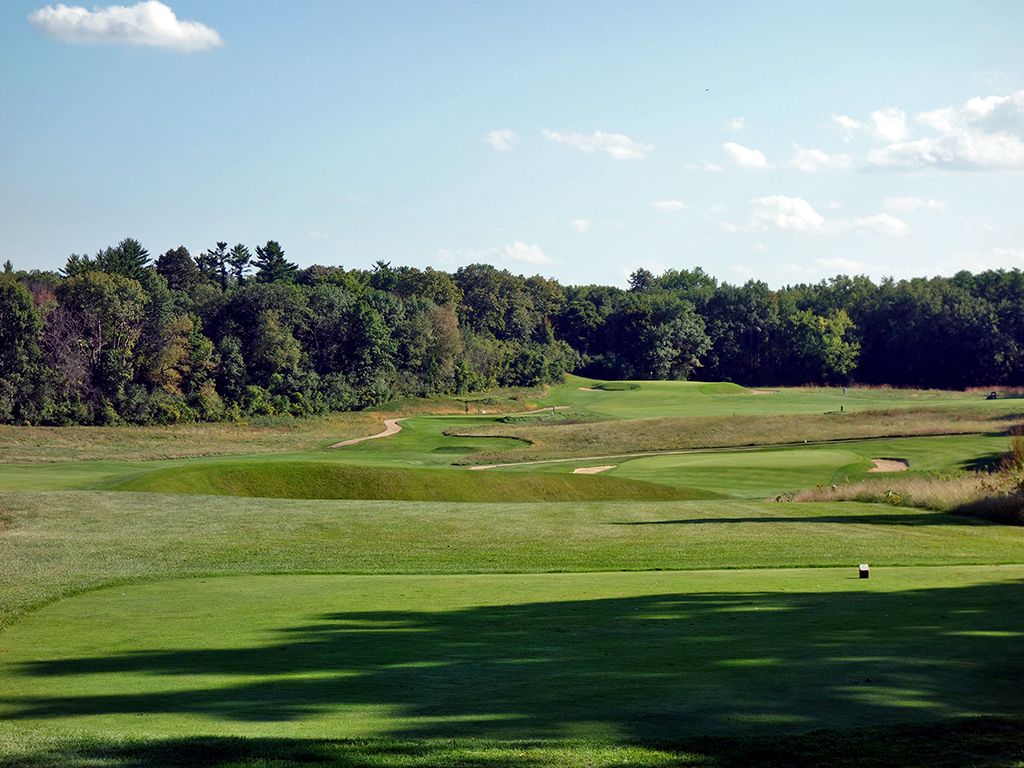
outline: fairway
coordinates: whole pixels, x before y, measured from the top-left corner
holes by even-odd
[[[0,666],[0,718],[27,727],[50,725],[128,736],[141,716],[151,735],[282,735],[299,732],[308,737],[432,737],[657,739],[662,734],[743,733],[918,721],[930,718],[1015,712],[1022,708],[1018,687],[1002,670],[1024,663],[1019,637],[1024,636],[1024,567],[885,569],[865,583],[850,569],[578,575],[411,577],[271,576],[162,582],[97,591],[39,611],[5,634]],[[79,627],[70,637],[61,628]]]
[[[918,755],[920,733],[954,735],[952,751],[991,739],[1000,755],[1016,750],[1019,694],[1024,658],[1024,529],[927,509],[871,503],[789,503],[793,491],[862,480],[883,456],[907,462],[905,477],[949,476],[994,466],[1010,445],[1007,430],[1022,419],[1017,404],[955,393],[792,389],[759,394],[737,385],[693,382],[597,382],[573,378],[489,413],[409,412],[394,435],[335,448],[324,422],[258,429],[253,453],[244,452],[243,431],[211,431],[211,444],[225,455],[160,458],[139,443],[142,460],[134,460],[102,429],[58,436],[91,460],[0,464],[0,767],[178,764],[267,766],[323,762],[334,765],[628,765],[747,766],[767,749],[808,750],[807,765],[834,763],[833,743]],[[339,439],[373,435],[395,414],[382,412],[339,424]],[[11,455],[31,456],[38,433],[29,431]],[[871,563],[871,579],[856,578],[860,562]],[[593,465],[611,468],[593,476],[573,472]],[[483,456],[495,465],[473,471]]]

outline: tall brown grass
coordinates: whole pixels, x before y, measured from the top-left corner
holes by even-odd
[[[803,502],[851,501],[880,503],[925,508],[940,511],[974,516],[1005,524],[1024,525],[1024,430],[1017,426],[1012,432],[1011,449],[1004,457],[997,472],[934,476],[922,475],[872,479],[859,482],[809,489],[793,496],[792,501]]]

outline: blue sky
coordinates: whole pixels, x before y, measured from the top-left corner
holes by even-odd
[[[364,267],[377,260],[450,269],[475,260],[575,283],[623,283],[631,270],[701,267],[730,283],[757,277],[777,286],[847,273],[902,277],[1024,265],[1024,2],[532,3],[183,0],[78,8],[9,0],[0,5],[0,253],[21,268],[58,268],[70,252],[93,252],[126,236],[139,237],[154,255],[182,243],[196,254],[219,240],[256,244],[277,238],[294,261]]]

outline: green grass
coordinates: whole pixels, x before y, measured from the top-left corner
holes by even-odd
[[[93,592],[40,610],[5,633],[0,668],[0,721],[30,728],[56,727],[109,735],[132,735],[141,716],[149,736],[288,736],[298,727],[311,738],[394,738],[591,739],[632,742],[713,734],[741,734],[917,722],[939,718],[1022,713],[1024,702],[1004,667],[1024,662],[1024,566],[878,569],[873,580],[858,580],[852,568],[837,570],[457,576],[253,576],[150,583]]]
[[[1005,527],[954,515],[871,504],[792,504],[734,500],[674,502],[597,502],[526,504],[466,504],[380,501],[310,501],[139,493],[85,492],[0,493],[0,515],[9,521],[0,536],[0,627],[41,604],[102,585],[190,575],[317,572],[367,574],[518,573],[682,569],[844,566],[866,561],[881,565],[999,564],[1024,561],[1024,528]]]
[[[0,431],[0,767],[198,765],[224,768],[317,765],[809,766],[926,765],[1024,766],[1024,732],[1018,684],[1024,665],[1024,529],[933,511],[862,503],[778,503],[756,500],[776,493],[866,477],[871,457],[905,457],[912,467],[903,480],[985,466],[1007,449],[1006,431],[1024,412],[1011,400],[987,402],[974,393],[787,389],[763,395],[731,383],[671,382],[596,382],[576,378],[549,390],[394,405],[388,414],[406,416],[399,435],[334,450],[327,445],[381,429],[382,413],[247,426]],[[473,456],[566,458],[608,453],[616,460],[580,460],[472,472],[452,465]],[[640,457],[634,452],[702,446],[724,449]],[[572,468],[614,463],[606,475],[573,476]],[[553,404],[567,409],[504,419],[504,414]],[[857,562],[874,568],[867,582],[854,579]],[[678,500],[712,491],[734,498]]]
[[[169,468],[146,473],[112,484],[111,490],[183,494],[302,499],[342,499],[471,502],[535,502],[613,500],[649,501],[712,498],[714,493],[635,480],[578,475],[519,475],[435,469],[402,469],[304,461],[279,461],[260,464],[249,462],[220,462],[189,468]]]
[[[995,411],[1016,407],[1020,410],[1020,401],[1006,400],[986,401],[982,393],[850,387],[844,397],[842,388],[781,388],[769,390],[752,390],[729,382],[665,381],[606,382],[570,376],[564,385],[552,387],[548,395],[538,401],[543,405],[563,405],[592,412],[611,419],[632,419],[695,416],[818,414],[835,411],[857,412],[867,410],[950,406]]]
[[[875,410],[849,414],[676,417],[555,424],[491,424],[469,423],[461,428],[449,428],[452,434],[476,439],[513,438],[520,441],[489,450],[481,444],[479,452],[464,457],[464,463],[489,464],[606,456],[679,450],[844,441],[885,437],[988,434],[1001,435],[1024,419],[1024,414],[1014,411],[999,411],[944,407],[908,408],[896,410]]]
[[[603,473],[601,477],[628,478],[661,484],[703,489],[726,495],[756,498],[775,496],[815,487],[854,482],[867,478],[880,485],[938,473],[958,473],[975,466],[990,466],[1008,447],[1008,437],[1000,435],[952,435],[932,437],[879,439],[794,447],[778,447],[699,451],[634,458],[626,457],[609,459],[605,462],[576,460],[503,468],[500,472],[516,472],[569,474],[577,467],[606,463],[616,467]],[[910,463],[910,471],[899,476],[868,473],[873,466],[871,458],[903,458]]]

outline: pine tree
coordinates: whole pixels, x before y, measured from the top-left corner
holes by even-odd
[[[255,277],[257,281],[263,283],[286,282],[293,282],[298,268],[296,264],[289,262],[285,259],[284,252],[278,242],[272,240],[267,242],[265,246],[257,246],[255,264],[257,271]]]
[[[252,257],[251,253],[245,245],[239,243],[234,246],[228,255],[228,262],[237,285],[243,285],[246,278],[246,273],[249,267]]]

